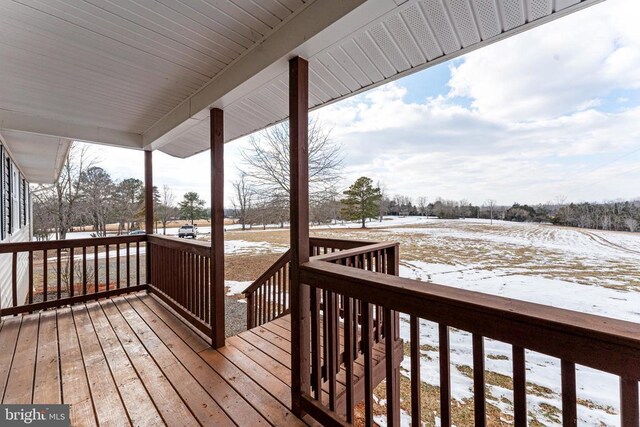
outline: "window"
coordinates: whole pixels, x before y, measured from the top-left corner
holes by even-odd
[[[5,235],[6,239],[7,234],[11,234],[13,230],[12,229],[13,207],[12,204],[12,182],[11,161],[9,157],[5,155],[3,159],[4,171],[3,178],[4,176],[4,183],[3,188],[4,192],[3,196],[4,204],[4,213]]]
[[[4,146],[0,145],[0,240],[5,240],[7,232],[6,221],[6,210],[5,189],[5,164],[4,159],[5,153]]]

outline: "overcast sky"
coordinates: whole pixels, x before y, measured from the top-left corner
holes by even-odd
[[[313,114],[328,128],[345,153],[344,188],[362,175],[384,183],[389,195],[426,196],[431,202],[439,197],[481,204],[488,199],[496,199],[499,204],[524,203],[537,204],[562,198],[568,201],[594,201],[640,198],[640,0],[608,0],[600,4],[450,61],[324,108]],[[170,186],[178,199],[187,191],[196,191],[209,202],[209,151],[183,161],[154,151],[154,184]],[[114,178],[143,177],[143,155],[139,152],[94,146],[94,151]],[[247,140],[238,140],[225,145],[226,178],[228,182],[236,178],[241,161],[239,153]],[[232,191],[227,184],[226,193],[229,198]]]

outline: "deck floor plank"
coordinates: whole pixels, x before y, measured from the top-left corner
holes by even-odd
[[[181,339],[172,329],[172,325],[164,323],[153,311],[135,296],[125,298],[146,323],[167,346],[176,359],[190,372],[193,377],[208,393],[233,421],[240,425],[268,425],[267,421],[234,389],[210,366]]]
[[[193,350],[199,349],[198,353],[200,357],[238,392],[243,395],[246,400],[274,426],[297,425],[305,425],[301,421],[294,417],[289,409],[283,405],[261,387],[250,377],[219,353],[203,340],[204,346],[188,337],[193,337],[191,330],[177,317],[167,310],[163,310],[161,305],[151,296],[139,296],[139,301],[153,310],[154,314],[178,335],[186,343],[195,344]],[[234,418],[234,422],[240,421]]]
[[[57,336],[57,315],[56,311],[47,311],[40,314],[40,323],[38,343],[38,350],[34,383],[33,404],[57,404],[62,402],[60,379],[58,343],[58,339],[50,339]]]
[[[99,302],[107,318],[122,344],[142,382],[146,385],[146,389],[153,400],[165,423],[169,425],[197,426],[199,423],[173,387],[168,378],[164,375],[159,367],[131,329],[126,321],[122,316],[111,299]]]
[[[96,304],[86,306],[104,353],[105,358],[110,368],[126,409],[134,426],[156,426],[163,423],[162,419],[153,402],[134,368],[132,363],[118,339],[100,306]]]
[[[16,347],[22,321],[22,317],[18,317],[14,318],[8,318],[3,321],[2,328],[0,331],[0,347],[3,351],[0,351],[0,386],[2,390],[2,394],[0,396],[0,401],[3,401],[5,396],[7,383],[13,362]]]
[[[82,359],[81,351],[71,311],[69,308],[63,308],[58,310],[58,330],[61,374],[63,403],[70,404],[70,417],[73,425],[97,425],[90,391],[84,365],[81,363]]]
[[[84,305],[76,305],[72,310],[88,381],[96,414],[101,426],[120,426],[131,425],[127,412],[119,393],[97,337],[90,318]]]
[[[25,402],[32,403],[34,378],[35,374],[35,363],[37,355],[39,316],[30,316],[22,320],[16,346],[14,359],[9,376],[3,401],[6,404]]]
[[[119,297],[112,300],[135,334],[161,369],[165,376],[170,381],[199,422],[204,425],[214,425],[218,426],[234,425],[233,421],[227,416],[223,410],[198,382],[197,382],[163,342],[149,327],[139,315],[123,297]]]

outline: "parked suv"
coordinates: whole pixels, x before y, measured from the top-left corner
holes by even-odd
[[[195,239],[197,235],[197,226],[187,224],[182,226],[179,229],[178,236],[179,238],[183,238],[190,237]]]

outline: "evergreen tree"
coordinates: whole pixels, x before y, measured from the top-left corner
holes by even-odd
[[[378,204],[382,196],[380,188],[372,186],[373,181],[367,177],[360,177],[343,194],[347,197],[341,200],[345,207],[341,210],[342,215],[351,220],[362,220],[362,228],[365,228],[365,222],[367,218],[376,217],[379,212],[379,208]]]
[[[183,200],[179,204],[179,208],[182,218],[187,219],[193,224],[195,220],[203,218],[206,214],[205,203],[196,192],[188,192],[183,196]]]

